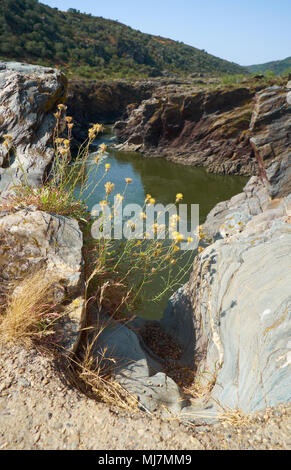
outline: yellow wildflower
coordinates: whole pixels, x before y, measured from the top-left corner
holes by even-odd
[[[57,106],[59,110],[66,110],[67,108],[68,107],[63,104],[60,104]]]
[[[108,162],[106,165],[105,163],[105,169],[107,173],[111,167],[111,166]]]
[[[140,215],[141,218],[145,220],[146,218],[147,220],[147,217],[145,213],[143,212],[141,212]]]
[[[111,193],[115,186],[114,183],[108,182],[105,184],[105,188],[106,194],[110,195],[109,194]]]
[[[73,119],[71,116],[67,116],[65,119],[67,123],[71,123]]]
[[[183,194],[182,193],[178,193],[176,196],[176,203],[181,201],[183,198]]]
[[[205,239],[205,235],[203,230],[203,226],[201,224],[198,228],[199,239],[201,240]]]
[[[102,154],[103,153],[107,150],[107,145],[103,143],[103,144],[100,145],[99,148]]]
[[[193,242],[193,238],[192,237],[188,237],[187,240],[188,243],[192,243]]]
[[[172,236],[176,243],[178,243],[184,240],[184,236],[178,232],[173,232]]]
[[[68,150],[67,148],[59,147],[58,150],[61,156],[66,156],[68,154]]]
[[[125,180],[127,184],[131,184],[132,182],[132,178],[126,178]]]
[[[100,124],[94,124],[92,127],[93,130],[98,134],[103,131],[103,126]]]
[[[90,140],[94,140],[96,136],[96,133],[93,128],[90,128],[88,131],[88,135]]]
[[[149,203],[150,205],[154,205],[155,203],[156,202],[154,198],[150,198]]]

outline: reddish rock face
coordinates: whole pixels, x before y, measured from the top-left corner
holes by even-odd
[[[252,146],[258,160],[260,174],[262,178],[266,180],[269,188],[269,192],[272,198],[284,197],[291,192],[291,150],[290,146],[291,138],[291,107],[287,99],[287,95],[288,89],[281,87],[271,87],[260,92],[256,95],[254,111],[250,127],[250,131],[253,135],[250,140]]]
[[[266,134],[263,140],[266,144],[260,146],[260,152],[272,161],[272,152],[267,140],[275,140],[279,152],[288,149],[288,132],[283,128],[287,118],[287,103],[284,88],[274,87],[269,91],[256,93],[263,85],[258,85],[252,88],[242,87],[229,90],[219,89],[201,91],[194,87],[186,87],[182,85],[176,86],[162,86],[156,89],[150,99],[143,102],[134,109],[130,109],[125,120],[118,122],[115,126],[116,133],[121,144],[118,148],[126,150],[138,150],[146,155],[157,156],[164,156],[174,161],[188,165],[205,166],[210,172],[233,174],[250,175],[258,173],[257,152],[255,143],[249,139],[262,132]],[[279,127],[281,133],[279,141],[273,135]]]

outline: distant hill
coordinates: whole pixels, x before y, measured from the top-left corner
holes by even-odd
[[[118,78],[129,76],[151,76],[160,75],[164,72],[183,74],[187,74],[199,72],[214,74],[231,74],[246,73],[245,68],[233,63],[215,57],[202,50],[169,39],[142,33],[118,22],[82,13],[72,9],[67,12],[62,12],[55,8],[51,8],[40,3],[36,0],[0,0],[0,58],[6,60],[15,59],[45,65],[56,65],[70,71],[74,74],[90,78],[103,78],[107,76],[114,76]]]
[[[253,73],[271,71],[278,75],[288,71],[291,73],[291,57],[289,57],[283,60],[274,61],[262,64],[248,66],[247,68],[249,72]]]

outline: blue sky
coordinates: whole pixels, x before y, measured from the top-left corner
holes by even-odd
[[[40,2],[65,11],[71,7],[87,13],[119,21],[143,32],[171,38],[199,48],[219,57],[244,65],[248,65],[286,58],[291,55],[291,0],[142,0],[43,0]]]

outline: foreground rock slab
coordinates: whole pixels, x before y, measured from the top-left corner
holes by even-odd
[[[98,317],[98,328],[102,325],[101,330],[101,334],[98,334],[98,340],[94,347],[93,354],[97,357],[101,355],[102,351],[106,351],[105,357],[115,360],[114,373],[114,377],[117,382],[123,386],[126,390],[137,398],[139,406],[142,410],[152,413],[156,412],[168,418],[171,412],[174,416],[178,416],[183,408],[186,404],[182,394],[176,383],[162,371],[162,365],[147,354],[140,344],[139,338],[133,330],[124,325],[109,318],[102,317]]]

